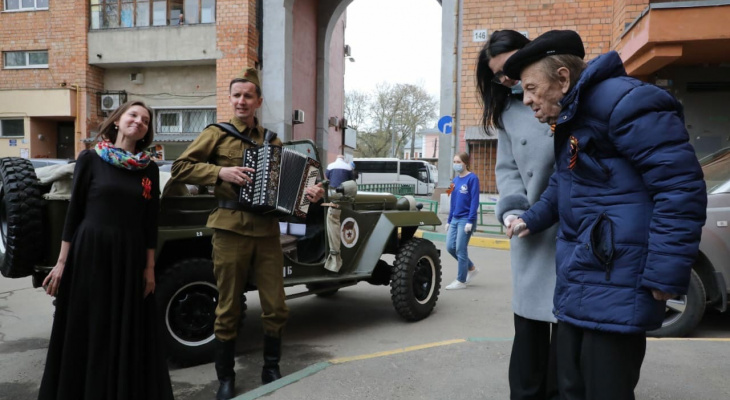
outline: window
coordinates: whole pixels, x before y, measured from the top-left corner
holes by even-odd
[[[5,0],[5,4],[4,11],[23,11],[44,10],[48,10],[48,0]]]
[[[2,119],[0,122],[0,137],[20,137],[24,136],[24,119]]]
[[[4,68],[9,69],[34,68],[48,68],[48,53],[47,49],[42,51],[23,51],[3,52],[3,62]]]
[[[156,115],[156,132],[161,134],[190,133],[199,133],[209,124],[216,122],[216,109],[161,109],[155,111]]]
[[[91,13],[90,29],[104,29],[188,24],[209,23],[215,23],[215,0],[89,0]],[[31,0],[5,0],[9,2],[26,2]],[[42,0],[47,4],[48,0]]]

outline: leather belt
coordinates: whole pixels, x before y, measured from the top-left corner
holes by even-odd
[[[253,209],[249,206],[234,200],[219,200],[218,203],[218,207],[221,208],[243,211],[251,212]]]

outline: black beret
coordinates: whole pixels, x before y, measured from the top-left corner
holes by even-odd
[[[568,54],[577,56],[583,58],[585,54],[583,43],[579,35],[575,31],[567,30],[551,30],[541,35],[526,45],[510,57],[505,63],[503,67],[504,72],[510,79],[520,79],[521,72],[528,66],[547,56],[563,54]]]

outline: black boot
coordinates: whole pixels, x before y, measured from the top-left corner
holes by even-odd
[[[264,335],[264,348],[263,352],[264,358],[264,365],[263,365],[261,378],[263,384],[267,384],[281,378],[281,374],[279,368],[279,363],[281,356],[281,338],[277,338],[269,335]]]
[[[216,400],[225,400],[235,398],[235,373],[234,369],[235,361],[235,340],[223,341],[215,338],[215,366],[217,375],[220,385],[216,396]]]

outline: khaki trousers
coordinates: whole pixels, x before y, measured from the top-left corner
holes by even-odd
[[[213,236],[213,254],[214,272],[219,292],[219,301],[216,309],[215,334],[219,340],[226,341],[236,339],[241,311],[241,297],[250,277],[256,280],[262,310],[262,324],[266,335],[279,337],[288,317],[289,310],[285,303],[285,295],[283,287],[283,254],[278,236],[270,237],[248,237],[224,230],[216,229]]]

